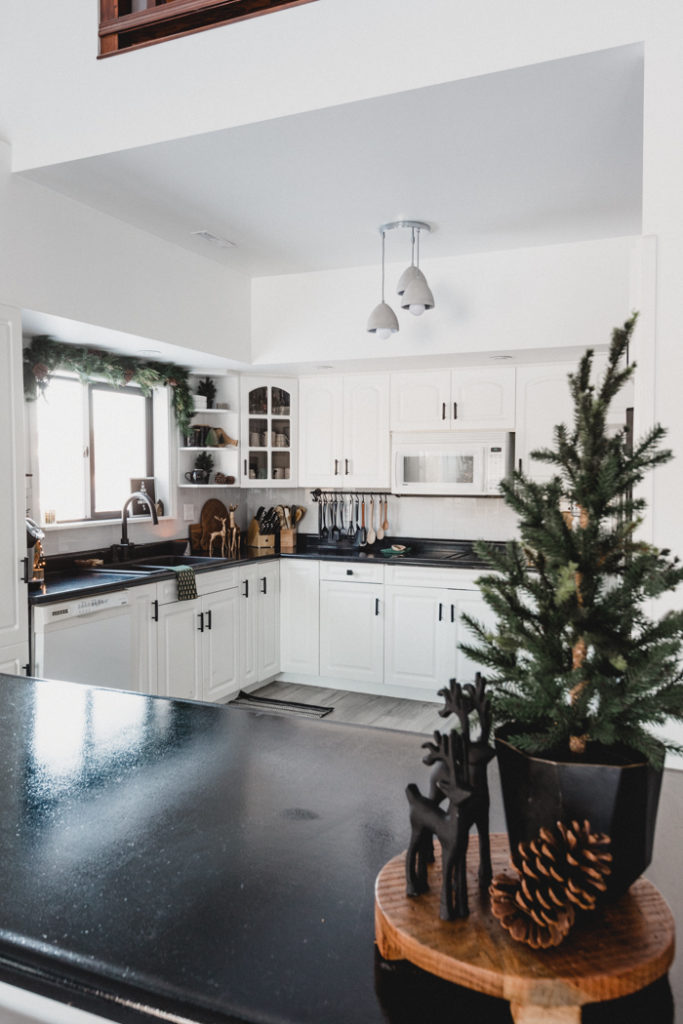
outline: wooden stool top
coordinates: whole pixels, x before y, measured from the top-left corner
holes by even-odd
[[[581,1021],[581,1004],[618,998],[639,990],[665,974],[673,960],[675,928],[671,910],[655,886],[640,877],[621,899],[579,919],[561,946],[540,952],[513,940],[491,913],[488,896],[481,894],[477,882],[478,840],[471,836],[467,860],[469,917],[448,923],[438,919],[441,870],[439,851],[429,875],[430,891],[418,897],[406,897],[405,852],[390,860],[376,877],[375,934],[380,954],[387,960],[404,959],[437,976],[480,992],[509,1000],[515,1022]],[[491,845],[494,875],[510,866],[507,834],[492,834]]]

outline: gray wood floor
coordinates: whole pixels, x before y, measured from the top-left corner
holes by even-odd
[[[435,729],[444,729],[444,719],[439,717],[438,713],[441,703],[384,697],[308,685],[274,682],[252,692],[259,696],[333,707],[333,712],[325,717],[325,721],[334,721],[345,724],[364,725],[403,731],[410,731],[431,735]]]

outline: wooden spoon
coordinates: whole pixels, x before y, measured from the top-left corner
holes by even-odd
[[[367,534],[367,541],[368,545],[374,545],[376,538],[376,533],[374,527],[374,496],[371,496],[370,503],[370,508],[369,521],[370,527]]]
[[[388,505],[388,499],[389,498],[385,497],[384,504],[384,520],[382,524],[382,528],[385,534],[388,530],[389,526],[387,517]]]
[[[379,502],[378,515],[378,519],[377,540],[380,541],[384,538],[384,527],[382,521],[382,499],[380,495]]]

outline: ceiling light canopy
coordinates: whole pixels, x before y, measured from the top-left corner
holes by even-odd
[[[401,220],[381,225],[379,229],[382,240],[382,286],[381,301],[374,309],[368,321],[367,330],[384,339],[399,330],[398,318],[384,299],[385,269],[385,232],[400,228],[411,230],[411,263],[402,274],[398,283],[397,292],[401,299],[401,308],[409,311],[417,316],[434,307],[434,298],[423,273],[419,267],[419,243],[421,231],[431,232],[431,225],[425,222],[413,220]]]

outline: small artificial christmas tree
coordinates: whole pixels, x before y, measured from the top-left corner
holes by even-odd
[[[635,751],[656,768],[662,766],[665,749],[682,750],[675,744],[660,741],[652,732],[668,720],[683,720],[683,671],[679,657],[683,640],[683,611],[668,611],[657,619],[646,614],[648,601],[674,589],[683,579],[683,566],[666,551],[637,540],[636,533],[645,502],[632,492],[648,470],[669,460],[673,454],[660,446],[665,430],[658,424],[630,449],[625,428],[615,434],[607,429],[607,411],[612,400],[635,370],[621,364],[636,322],[636,314],[620,329],[614,329],[605,376],[597,385],[591,384],[592,351],[587,351],[569,382],[574,405],[572,426],[556,425],[553,448],[532,452],[532,457],[557,468],[552,480],[539,484],[518,471],[501,488],[507,504],[519,514],[521,541],[510,542],[501,550],[481,541],[475,548],[496,572],[478,580],[486,601],[498,617],[495,633],[468,615],[462,617],[476,636],[461,648],[487,670],[494,717],[509,743],[528,753],[555,760],[594,760],[621,764]],[[560,509],[569,501],[575,514]]]

